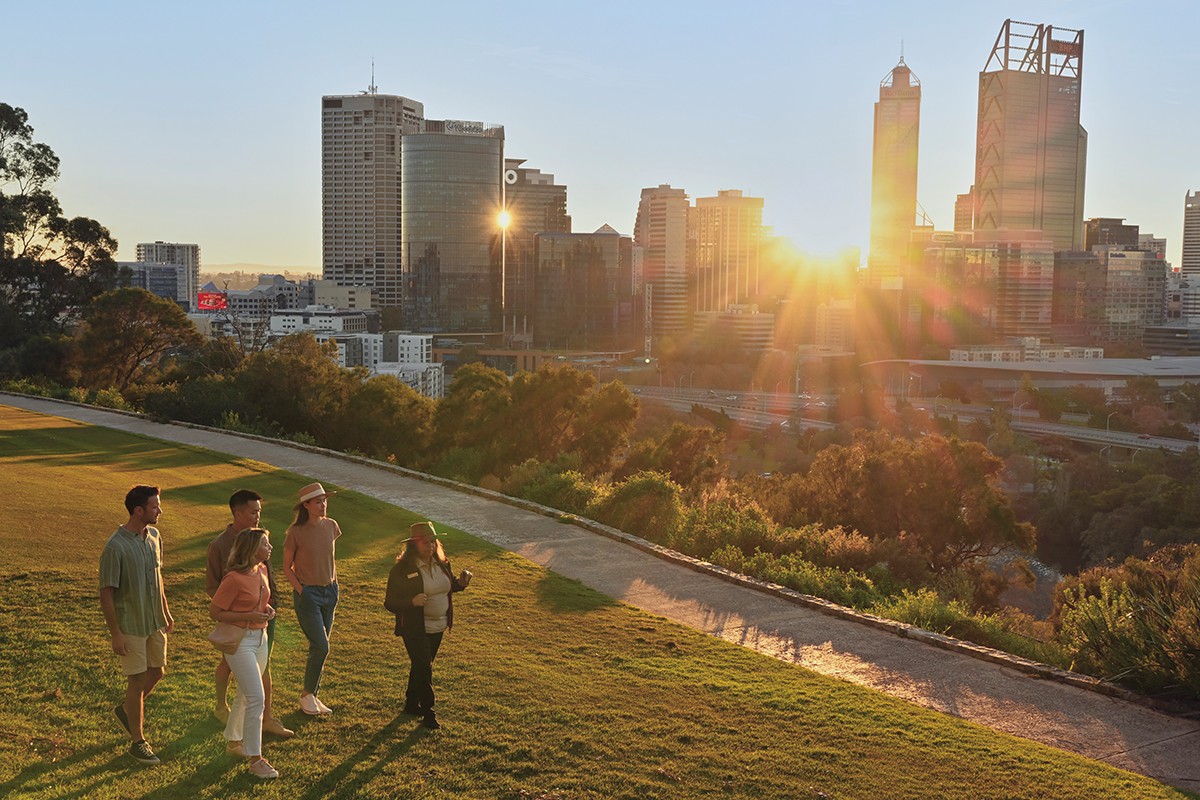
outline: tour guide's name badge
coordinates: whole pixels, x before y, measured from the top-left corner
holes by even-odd
[[[418,577],[418,572],[414,572],[407,575],[407,579],[408,577],[410,579]]]

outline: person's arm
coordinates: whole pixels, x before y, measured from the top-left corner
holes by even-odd
[[[114,590],[121,584],[121,569],[120,560],[115,550],[107,545],[101,552],[99,573],[100,583],[99,597],[102,610],[111,638],[112,648],[115,654],[121,656],[126,655],[127,651],[123,636],[118,623],[115,608]]]
[[[100,589],[100,603],[106,623],[110,633],[113,652],[119,656],[127,655],[127,650],[122,633],[119,628],[117,621],[113,596],[114,588],[110,586],[105,586]]]
[[[402,614],[405,609],[411,605],[411,598],[407,602],[404,597],[404,582],[401,564],[397,563],[390,569],[385,596],[384,605],[387,610],[397,615]]]
[[[295,537],[290,527],[285,537],[283,563],[285,577],[296,593],[301,594],[303,587],[295,572],[295,558],[297,546]]]
[[[163,563],[163,555],[161,534],[160,533],[158,539],[159,557],[158,580],[161,588],[162,606],[163,615],[166,622],[165,632],[169,636],[173,631],[174,625],[174,621],[169,609],[164,583],[161,572]]]
[[[211,599],[219,586],[224,573],[224,567],[222,563],[215,539],[207,548],[206,555],[205,592]]]

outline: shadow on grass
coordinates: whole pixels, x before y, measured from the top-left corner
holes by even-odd
[[[62,783],[64,774],[76,765],[86,762],[105,751],[111,751],[114,746],[110,742],[93,746],[76,752],[70,756],[53,762],[40,760],[27,765],[14,777],[0,785],[0,797],[14,797],[31,793],[45,787],[30,785],[52,772],[51,783]],[[119,756],[104,764],[89,769],[79,777],[87,777],[100,771],[109,772],[119,769],[121,757]]]
[[[327,797],[362,797],[361,791],[390,763],[404,755],[419,739],[432,733],[420,727],[413,727],[404,738],[396,740],[396,735],[403,724],[415,725],[415,718],[401,713],[377,732],[357,751],[324,776],[302,796],[300,800],[316,800]],[[371,766],[355,772],[369,761]],[[342,784],[353,772],[353,777]]]
[[[536,582],[535,589],[538,600],[542,605],[557,613],[575,613],[586,612],[618,605],[617,601],[610,597],[586,586],[577,580],[564,577],[555,573],[547,572]]]

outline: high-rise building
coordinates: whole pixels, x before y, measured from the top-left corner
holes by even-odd
[[[402,307],[404,327],[420,333],[469,332],[477,333],[499,331],[501,322],[501,231],[499,216],[502,206],[504,126],[456,120],[425,120],[422,132],[405,135],[401,156]]]
[[[1195,275],[1200,276],[1200,190],[1186,193],[1185,201],[1181,267],[1181,272],[1187,275]]]
[[[592,349],[620,349],[637,341],[641,334],[634,323],[632,267],[632,238],[619,234],[612,226],[605,225],[593,233],[539,233],[535,235],[536,259],[532,330],[534,343],[541,348]]]
[[[375,290],[377,303],[382,309],[400,306],[401,286],[401,156],[403,135],[419,131],[424,114],[423,104],[401,96],[376,94],[373,87],[364,94],[323,96],[322,101],[322,277],[341,286],[367,286]]]
[[[886,278],[903,277],[907,272],[909,236],[916,220],[918,148],[921,89],[920,81],[902,59],[886,76],[880,84],[879,99],[874,106],[874,126],[872,180],[872,208],[868,268],[871,282],[876,285]]]
[[[657,187],[643,189],[635,222],[634,243],[640,248],[641,284],[646,326],[654,336],[685,334],[690,326],[688,299],[688,225],[689,203],[687,193],[682,189],[665,184]]]
[[[954,232],[968,232],[974,229],[974,186],[966,193],[957,195],[954,207]]]
[[[505,159],[504,186],[504,205],[509,214],[509,223],[506,231],[505,288],[504,306],[506,319],[505,328],[518,335],[527,334],[530,315],[534,308],[535,236],[540,233],[571,233],[571,219],[567,212],[567,187],[555,183],[554,175],[524,167],[524,159]]]
[[[193,279],[191,271],[188,267],[178,264],[160,264],[140,262],[117,262],[118,267],[130,270],[130,286],[145,289],[157,296],[174,301],[186,309],[191,308],[189,304],[189,288]]]
[[[1090,218],[1085,223],[1084,250],[1090,251],[1097,245],[1107,246],[1112,245],[1135,248],[1139,246],[1139,227],[1135,225],[1129,225],[1125,223],[1123,218]]]
[[[975,181],[974,229],[978,231],[1043,231],[1055,250],[1081,250],[1083,243],[1083,207],[1087,133],[1080,124],[1080,97],[1083,59],[1083,31],[1005,20],[980,76]]]
[[[1166,239],[1162,237],[1157,237],[1153,234],[1138,233],[1138,249],[1155,253],[1159,258],[1166,259]]]
[[[200,274],[201,264],[200,247],[196,244],[172,243],[160,241],[149,243],[137,243],[136,248],[136,261],[148,264],[179,265],[185,267],[187,272],[186,295],[175,298],[189,310],[195,310],[197,306],[197,293],[200,287]]]
[[[1164,324],[1168,269],[1165,261],[1155,253],[1121,245],[1098,245],[1090,252],[1059,252],[1055,254],[1053,317],[1055,338],[1062,341],[1141,343],[1145,328]]]
[[[719,190],[717,196],[696,198],[694,207],[689,212],[689,240],[694,250],[694,280],[693,303],[695,312],[726,312],[730,305],[756,303],[760,293],[760,253],[763,233],[762,218],[764,198],[746,197],[741,190]]]

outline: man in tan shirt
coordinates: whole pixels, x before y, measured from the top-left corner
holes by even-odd
[[[215,594],[227,570],[229,555],[237,533],[248,528],[259,527],[262,508],[262,496],[250,490],[240,489],[229,498],[229,504],[233,517],[232,523],[208,545],[206,569],[206,592],[210,598]],[[286,739],[295,734],[272,716],[272,685],[269,661],[263,673],[263,683],[265,699],[263,730]],[[227,694],[231,671],[223,655],[216,669],[216,702],[213,714],[223,723],[227,722],[230,711],[227,702]],[[270,595],[267,605],[276,608],[278,594],[271,562],[266,561]],[[268,658],[274,642],[275,619],[271,618],[267,625]]]

